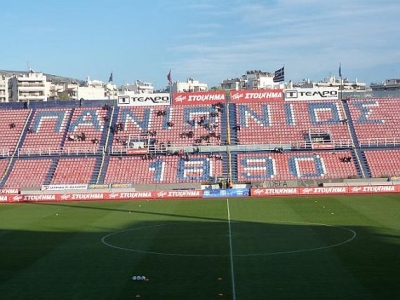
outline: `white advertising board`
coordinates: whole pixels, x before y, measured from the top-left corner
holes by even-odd
[[[164,93],[142,94],[130,94],[130,93],[126,91],[124,95],[119,95],[117,101],[118,106],[161,106],[170,105],[171,103],[171,98],[169,93]]]
[[[285,101],[299,101],[320,100],[339,100],[339,90],[335,88],[296,88],[294,89],[288,89],[284,90]]]

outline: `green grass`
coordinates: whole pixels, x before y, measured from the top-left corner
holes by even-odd
[[[262,199],[238,198],[211,200],[96,202],[13,204],[0,205],[0,299],[226,299],[248,300],[258,299],[400,299],[400,195],[362,196],[347,197],[293,197]],[[149,281],[142,282],[132,281],[132,275],[146,275]],[[230,213],[230,223],[228,219],[228,204]]]

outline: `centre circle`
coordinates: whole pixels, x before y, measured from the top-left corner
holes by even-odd
[[[108,234],[101,239],[104,245],[121,250],[142,253],[172,256],[224,257],[231,255],[237,257],[277,255],[321,250],[336,247],[351,242],[356,236],[356,232],[348,228],[325,224],[282,221],[268,223],[242,222],[231,222],[229,227],[227,222],[172,222],[132,228]],[[232,253],[229,251],[232,246]]]

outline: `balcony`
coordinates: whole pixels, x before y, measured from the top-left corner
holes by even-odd
[[[19,95],[18,100],[21,101],[38,101],[36,100],[42,101],[46,100],[46,96],[44,95],[27,94],[22,94],[24,95]]]
[[[18,86],[18,90],[21,92],[34,92],[38,91],[39,92],[43,92],[45,91],[45,87],[43,86]]]

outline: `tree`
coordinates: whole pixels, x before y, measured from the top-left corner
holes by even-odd
[[[58,93],[58,98],[61,100],[71,100],[71,99],[70,95],[66,92],[60,92],[62,93]]]

